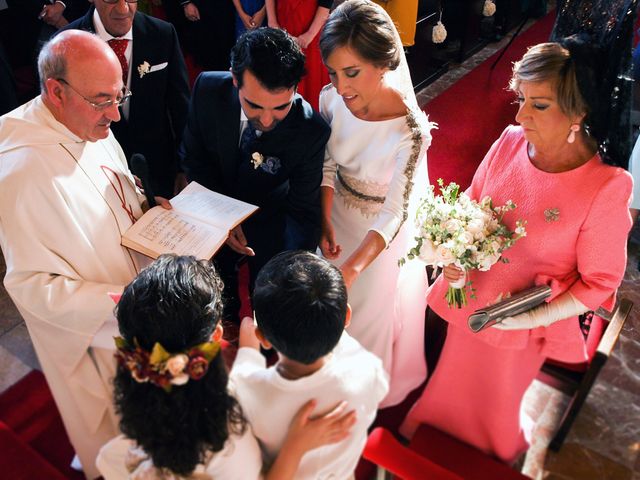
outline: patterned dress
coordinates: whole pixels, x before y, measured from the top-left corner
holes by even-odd
[[[332,2],[328,0],[276,0],[277,16],[280,27],[287,31],[290,35],[299,36],[308,30],[315,16],[318,7],[331,8]],[[306,58],[305,65],[306,73],[298,85],[298,91],[317,112],[319,95],[323,87],[330,82],[328,72],[322,60],[319,47],[319,40],[320,34],[319,32],[304,51]]]

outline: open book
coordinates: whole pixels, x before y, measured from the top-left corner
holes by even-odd
[[[231,229],[239,224],[259,208],[258,207],[209,190],[195,182],[191,182],[186,188],[171,200],[173,210],[167,210],[159,206],[151,208],[133,225],[124,234],[121,241],[123,245],[153,258],[166,253],[174,253],[180,255],[192,255],[199,259],[209,259],[225,242]]]

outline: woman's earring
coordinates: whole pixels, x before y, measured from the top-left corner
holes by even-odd
[[[570,132],[567,138],[567,142],[571,144],[574,143],[576,136],[576,131],[577,133],[580,129],[580,124],[576,123],[573,123],[570,128]]]

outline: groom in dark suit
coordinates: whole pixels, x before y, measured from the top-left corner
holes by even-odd
[[[295,90],[304,72],[304,55],[293,38],[281,29],[261,28],[246,33],[239,38],[231,53],[231,72],[205,72],[199,76],[194,87],[181,153],[183,167],[187,177],[213,190],[260,207],[258,212],[230,232],[227,242],[214,258],[225,284],[226,303],[225,318],[236,322],[238,309],[236,268],[239,258],[248,257],[252,285],[259,270],[271,257],[283,250],[300,249],[315,250],[318,240],[320,220],[320,187],[325,146],[330,134],[328,125]]]
[[[148,164],[151,184],[154,194],[169,198],[174,195],[176,180],[179,184],[179,162],[177,153],[186,121],[189,98],[189,86],[185,63],[174,27],[169,23],[136,11],[137,5],[135,1],[119,0],[93,0],[93,5],[85,15],[63,29],[80,29],[94,33],[107,42],[113,48],[123,67],[123,82],[133,93],[129,105],[122,109],[122,119],[111,127],[128,160],[134,152],[144,154]]]

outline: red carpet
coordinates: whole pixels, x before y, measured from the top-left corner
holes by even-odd
[[[49,389],[41,372],[33,371],[0,396],[0,470],[2,478],[9,478],[17,480],[38,479],[85,479],[82,474],[72,470],[69,466],[74,454]]]
[[[495,54],[461,79],[432,101],[424,108],[431,121],[437,122],[440,128],[432,131],[433,139],[432,144],[428,151],[428,161],[430,182],[434,185],[439,177],[447,183],[455,181],[465,188],[470,184],[477,167],[490,147],[507,125],[516,123],[514,119],[517,110],[512,92],[506,90],[511,74],[513,62],[521,58],[529,46],[547,41],[555,20],[555,11],[553,11],[515,39],[493,71],[489,68],[499,53]]]
[[[425,108],[432,121],[439,123],[439,129],[433,131],[433,143],[428,152],[429,171],[432,184],[438,177],[448,182],[454,180],[466,187],[470,182],[477,166],[492,143],[509,123],[513,123],[516,109],[512,102],[514,95],[505,90],[511,71],[512,63],[521,57],[528,46],[545,41],[548,37],[554,21],[554,14],[549,14],[515,40],[492,73],[489,68],[495,56],[490,58],[435,99]],[[20,480],[39,478],[54,479],[83,479],[82,475],[69,468],[73,452],[47,385],[41,373],[34,371],[0,396],[0,470],[2,477]],[[401,405],[380,412],[378,423],[395,431],[414,399],[409,399]],[[367,478],[373,468],[362,463],[357,470],[357,478]],[[242,288],[243,314],[248,311],[247,290]],[[190,72],[192,76],[197,72],[190,64]],[[235,353],[230,348],[228,361]]]

